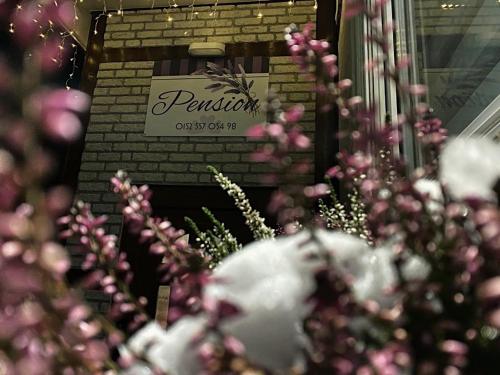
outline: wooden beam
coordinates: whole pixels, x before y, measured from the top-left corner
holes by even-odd
[[[339,143],[337,135],[339,128],[339,117],[337,108],[325,113],[321,109],[325,103],[321,97],[317,94],[316,105],[315,151],[315,178],[316,182],[323,182],[326,170],[335,164],[335,157],[339,150]],[[327,39],[331,44],[331,53],[338,55],[339,25],[336,24],[335,18],[338,0],[318,0],[316,37],[319,39]]]
[[[181,46],[166,46],[122,48],[104,48],[102,56],[101,62],[116,62],[139,61],[155,61],[167,59],[187,58],[190,56],[188,52],[189,45]],[[226,44],[226,52],[225,56],[230,58],[233,57],[272,56],[287,56],[288,52],[286,42],[282,41],[276,42],[264,42],[238,43]]]
[[[81,83],[79,89],[92,97],[97,81],[97,75],[102,56],[107,17],[101,18],[97,24],[97,33],[93,33],[96,26],[96,14],[93,14],[89,35],[88,43],[85,60],[82,72]],[[69,187],[75,192],[78,184],[78,177],[83,153],[85,146],[85,136],[90,119],[90,111],[81,119],[82,127],[82,137],[68,148],[62,168],[63,171],[61,181],[65,185]]]

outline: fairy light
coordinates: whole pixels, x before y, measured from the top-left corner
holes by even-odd
[[[454,9],[466,7],[467,5],[462,3],[458,4],[459,3],[442,3],[441,5],[441,9],[446,10],[452,10]]]
[[[261,0],[259,0],[258,3],[257,14],[257,18],[262,18],[263,16],[263,14],[261,10]]]
[[[72,70],[68,78],[65,83],[65,86],[68,91],[70,88],[70,83],[72,80],[75,74],[78,67],[76,63],[77,59],[77,51],[78,53],[77,45],[73,43],[72,46],[74,50],[72,58],[70,60],[72,63]]]
[[[15,27],[13,22],[10,22],[9,25],[9,30],[8,30],[11,34],[15,33]],[[16,12],[18,12],[22,10],[23,8],[21,4],[17,4],[16,7]]]
[[[196,0],[193,0],[191,4],[187,7],[190,8],[190,22],[192,22],[194,18],[194,16],[198,14],[198,12],[195,12],[195,6]]]
[[[101,17],[107,17],[111,18],[112,16],[112,14],[111,13],[107,14],[107,7],[106,0],[103,0],[103,10],[96,18],[96,20],[94,28],[94,35],[97,35],[98,33],[98,28],[99,22]]]
[[[123,0],[120,0],[119,3],[119,9],[117,11],[117,15],[121,15],[122,16],[124,15],[123,6]]]
[[[47,5],[49,1],[41,1],[33,5],[36,9],[36,16],[32,18],[32,22],[37,25],[40,30],[38,35],[44,42],[49,39],[50,34],[56,34],[60,39],[59,43],[57,46],[57,56],[50,57],[50,60],[54,63],[58,63],[61,68],[63,64],[66,39],[70,37],[74,39],[75,32],[73,30],[79,19],[77,6],[84,1],[82,0],[73,0],[73,23],[72,28],[67,31],[55,31],[56,26],[55,22],[49,19],[45,22],[41,22],[45,5]],[[70,82],[74,77],[78,68],[76,63],[77,59],[77,44],[71,43],[73,50],[73,55],[69,60],[72,64],[71,74],[69,74],[65,84],[66,89],[70,90]],[[104,6],[103,12],[98,16],[94,33],[97,33],[97,23],[100,17],[106,16],[107,11],[106,0],[103,0]],[[13,34],[15,31],[15,26],[14,22],[10,22],[8,31]],[[20,12],[24,9],[22,4],[18,3],[16,6],[16,12]],[[57,7],[59,6],[58,0],[53,0],[53,4]],[[28,57],[33,56],[29,52]]]
[[[313,9],[316,10],[318,9],[318,5],[317,0],[314,0],[314,4]]]
[[[215,28],[217,23],[217,17],[218,11],[217,9],[219,0],[216,0],[215,2],[213,11],[209,15],[213,17],[213,20],[212,27]]]
[[[75,25],[76,21],[78,21],[79,20],[77,8],[77,3],[78,5],[79,0],[74,0],[73,3],[74,20],[73,18],[74,25],[73,26]]]

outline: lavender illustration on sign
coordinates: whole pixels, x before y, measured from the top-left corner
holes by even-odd
[[[254,81],[252,80],[248,81],[246,75],[245,71],[241,64],[238,64],[238,68],[240,72],[240,78],[236,73],[231,62],[228,60],[228,67],[226,68],[221,67],[216,64],[207,61],[205,72],[204,70],[204,75],[215,82],[204,88],[215,92],[225,89],[224,94],[241,94],[245,96],[248,101],[245,110],[254,115],[259,111],[260,106],[255,98],[255,93],[251,91]]]

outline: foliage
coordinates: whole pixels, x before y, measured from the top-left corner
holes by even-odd
[[[274,238],[275,234],[273,229],[268,227],[265,223],[265,221],[257,210],[253,209],[243,190],[236,184],[217,170],[216,168],[209,166],[208,168],[223,190],[225,190],[230,197],[234,200],[236,207],[240,210],[246,221],[245,222],[251,231],[256,240],[271,238]]]
[[[224,224],[217,219],[209,209],[203,207],[202,209],[204,213],[213,225],[213,228],[206,231],[201,231],[195,222],[187,216],[185,220],[195,233],[197,237],[196,240],[199,244],[200,248],[209,259],[210,264],[209,268],[214,268],[227,256],[241,249],[241,246],[236,239],[225,226]]]
[[[325,220],[327,229],[340,230],[346,233],[356,235],[370,242],[370,234],[366,226],[366,213],[364,205],[356,189],[353,190],[346,196],[349,203],[347,206],[340,202],[333,186],[329,180],[330,191],[329,196],[329,202],[325,202],[325,199],[319,199],[318,203],[319,211],[319,215]]]

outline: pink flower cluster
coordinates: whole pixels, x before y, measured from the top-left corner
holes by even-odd
[[[161,277],[161,282],[169,283],[171,287],[171,305],[168,320],[172,323],[184,315],[197,312],[202,308],[199,296],[203,285],[206,281],[206,263],[199,251],[191,248],[184,237],[185,231],[175,229],[169,221],[153,217],[150,203],[151,191],[146,185],[139,187],[133,185],[125,172],[119,171],[112,179],[113,191],[121,196],[123,207],[122,211],[130,230],[140,235],[141,239],[149,244],[150,252],[155,255],[161,255],[163,259],[162,263],[157,267]]]
[[[343,296],[343,284],[335,277],[323,275],[317,294],[325,287],[330,291],[313,296],[317,307],[307,324],[316,351],[312,360],[318,371],[351,374],[398,374],[413,367],[418,374],[452,374],[475,373],[473,369],[484,368],[478,352],[491,353],[497,342],[498,322],[498,302],[499,238],[498,207],[478,198],[458,203],[448,196],[445,188],[437,182],[429,183],[438,168],[436,158],[447,135],[439,120],[429,116],[425,105],[416,106],[408,113],[399,116],[398,124],[377,124],[376,108],[369,108],[359,97],[347,98],[328,72],[336,73],[330,65],[336,60],[327,55],[328,45],[312,39],[310,26],[302,34],[291,28],[287,37],[291,54],[301,69],[308,71],[312,63],[318,65],[316,72],[318,86],[317,91],[339,105],[340,115],[359,126],[350,135],[352,142],[352,151],[343,150],[339,155],[339,165],[331,168],[327,174],[338,179],[348,187],[359,189],[367,211],[368,225],[376,244],[390,243],[396,257],[395,267],[399,267],[412,254],[418,254],[434,266],[433,272],[426,282],[403,282],[400,292],[404,297],[393,310],[385,310],[368,301],[362,310],[352,302],[348,293]],[[397,154],[402,126],[413,129],[418,140],[432,152],[432,159],[408,179],[403,159]],[[349,1],[347,10],[350,16],[363,12],[373,25],[373,34],[369,41],[386,51],[388,30],[380,28],[380,11],[385,1],[376,2],[373,8],[368,8],[363,1]],[[369,336],[362,339],[352,323],[360,316],[369,321],[381,319],[386,325],[384,331],[388,336],[383,347],[373,348]],[[395,66],[387,68],[387,76],[394,79],[401,95],[422,96],[426,88],[419,85],[403,85],[399,79],[399,71],[409,65],[403,61]],[[363,345],[368,350],[356,353],[353,348]],[[487,349],[481,341],[489,334]],[[427,323],[421,324],[423,318]]]
[[[115,321],[126,319],[128,323],[128,329],[133,331],[140,327],[149,319],[144,309],[148,301],[143,297],[136,299],[131,293],[128,286],[133,277],[125,252],[120,253],[116,246],[117,236],[107,234],[103,227],[107,220],[106,216],[94,217],[88,204],[79,201],[72,209],[71,215],[59,219],[59,223],[67,228],[62,233],[63,238],[78,237],[80,244],[80,250],[85,256],[82,266],[84,270],[90,271],[83,281],[84,288],[98,288],[111,297],[111,308],[109,314],[110,318]]]
[[[304,182],[300,180],[300,176],[308,175],[312,169],[311,161],[306,157],[291,158],[291,154],[308,150],[311,146],[311,141],[303,132],[298,123],[304,115],[304,108],[301,104],[293,106],[285,110],[281,109],[281,104],[278,99],[271,97],[268,109],[275,120],[269,124],[259,124],[249,129],[247,135],[250,139],[259,140],[267,140],[267,144],[259,149],[251,155],[253,161],[267,163],[271,168],[272,172],[266,177],[265,182],[275,184],[279,182],[284,188],[275,192],[269,205],[269,210],[278,216],[279,223],[289,232],[296,230],[296,222],[301,221],[307,214],[303,207],[305,203],[301,201],[305,196],[306,190],[311,197],[321,190],[317,187],[304,187]]]

